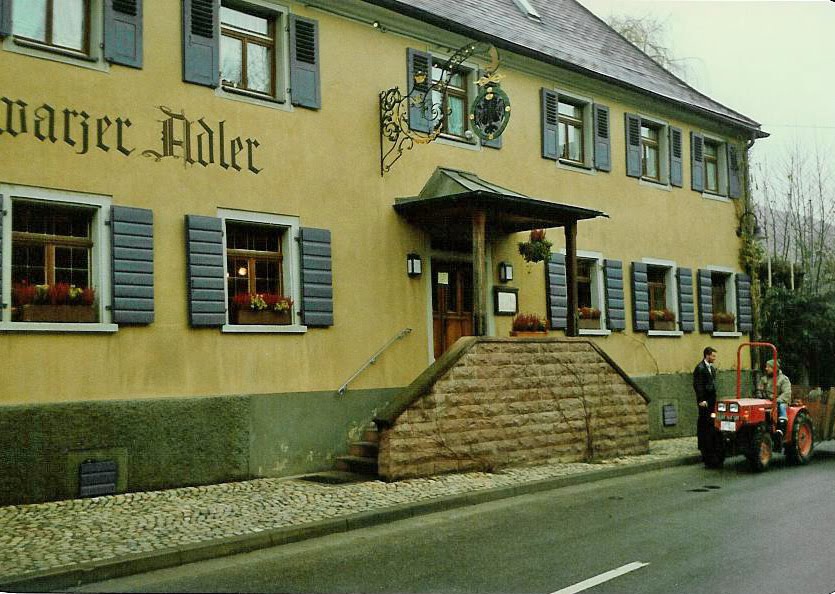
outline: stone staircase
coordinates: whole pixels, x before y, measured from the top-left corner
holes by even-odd
[[[377,477],[378,471],[379,434],[375,423],[370,423],[364,430],[361,440],[350,443],[348,454],[336,458],[335,470]]]

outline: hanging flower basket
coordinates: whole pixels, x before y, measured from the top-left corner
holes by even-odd
[[[519,252],[527,263],[534,263],[546,260],[550,257],[552,243],[545,239],[546,233],[544,229],[533,229],[530,233],[529,241],[525,242],[520,242],[518,245]]]

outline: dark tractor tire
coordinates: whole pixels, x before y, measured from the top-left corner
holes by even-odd
[[[768,469],[773,455],[773,443],[770,433],[765,425],[760,425],[754,430],[750,445],[750,449],[746,456],[752,468],[756,472],[762,472]]]
[[[814,447],[814,431],[812,423],[807,414],[801,412],[796,417],[794,421],[792,433],[792,443],[787,445],[785,451],[787,457],[791,464],[804,465],[810,460]]]
[[[712,431],[709,435],[706,446],[702,451],[702,458],[705,468],[717,469],[722,467],[726,456],[724,440],[722,434],[717,431]]]

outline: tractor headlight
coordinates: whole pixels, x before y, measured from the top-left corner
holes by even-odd
[[[732,413],[739,413],[739,403],[730,403],[729,407],[729,411]]]
[[[720,412],[725,412],[726,410],[726,403],[722,402],[719,402],[717,406],[717,410]]]

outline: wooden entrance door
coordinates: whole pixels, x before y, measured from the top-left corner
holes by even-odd
[[[437,360],[460,336],[473,336],[473,295],[472,280],[473,276],[472,265],[467,262],[441,261],[432,259],[432,290],[434,355]]]

